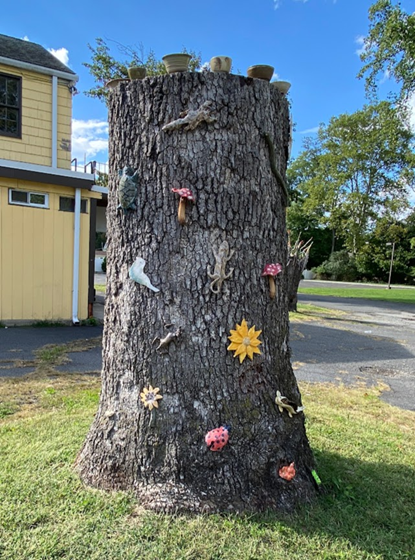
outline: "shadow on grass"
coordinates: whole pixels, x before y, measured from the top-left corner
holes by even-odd
[[[323,482],[322,492],[316,503],[299,509],[296,514],[288,518],[282,518],[271,513],[266,516],[256,516],[250,520],[260,528],[267,524],[270,528],[276,523],[285,525],[301,536],[324,542],[347,541],[356,549],[383,559],[415,559],[415,526],[414,522],[415,494],[415,469],[400,465],[371,463],[322,451],[315,454],[318,466],[318,472]],[[352,551],[350,556],[339,556],[343,558],[355,558]]]

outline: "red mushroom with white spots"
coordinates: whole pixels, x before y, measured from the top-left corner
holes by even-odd
[[[262,276],[268,276],[269,278],[270,298],[274,300],[276,293],[276,289],[275,282],[274,278],[282,271],[282,265],[278,263],[273,264],[266,264],[262,273]]]
[[[191,190],[187,188],[172,188],[172,192],[179,194],[180,198],[179,206],[178,211],[178,220],[181,225],[185,225],[185,209],[187,200],[194,202],[195,198]]]

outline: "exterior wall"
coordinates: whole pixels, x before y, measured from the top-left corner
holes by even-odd
[[[52,158],[52,77],[50,76],[0,64],[0,72],[17,76],[22,78],[22,138],[15,138],[0,136],[0,150],[1,158],[9,160],[41,165],[51,166]],[[72,97],[65,80],[58,80],[58,141],[57,166],[64,169],[70,169],[71,154],[70,149]]]
[[[72,124],[72,95],[68,88],[68,82],[62,80],[58,80],[58,112],[57,149],[57,164],[58,168],[69,169],[71,168],[71,146]]]
[[[75,190],[71,188],[0,178],[0,320],[71,320],[72,316],[74,213],[59,211],[59,196],[75,197]],[[88,201],[87,214],[81,214],[79,295],[78,304],[78,319],[86,319],[88,314],[88,268],[89,246],[89,220],[90,202]],[[8,188],[49,193],[49,209],[12,205],[8,203]],[[82,198],[96,198],[100,195],[83,190]]]

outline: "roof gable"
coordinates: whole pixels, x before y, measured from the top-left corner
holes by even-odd
[[[37,66],[68,73],[76,75],[73,71],[61,62],[52,54],[42,46],[38,44],[0,34],[0,57],[11,59],[11,66],[13,61],[18,61],[28,63]]]

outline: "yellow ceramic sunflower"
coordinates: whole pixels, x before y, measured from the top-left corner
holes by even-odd
[[[145,407],[148,407],[150,411],[154,408],[158,408],[158,400],[163,398],[162,395],[158,394],[160,390],[159,388],[154,388],[150,385],[148,388],[144,388],[142,393],[140,395],[142,401]]]
[[[262,354],[258,348],[258,347],[262,342],[258,338],[262,331],[261,330],[255,331],[255,325],[248,330],[247,320],[243,319],[241,325],[237,325],[235,330],[230,330],[231,334],[229,338],[231,342],[227,349],[231,351],[235,350],[234,358],[238,356],[241,364],[247,356],[252,360],[253,358],[253,354]]]

